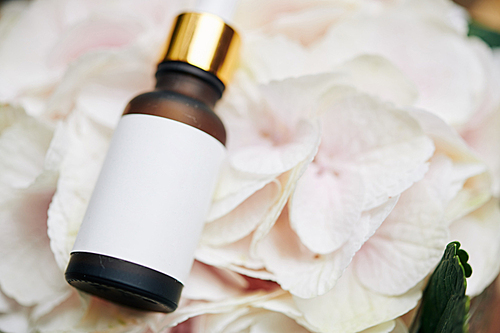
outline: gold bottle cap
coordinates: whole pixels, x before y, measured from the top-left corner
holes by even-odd
[[[219,17],[211,14],[190,12],[179,15],[173,26],[170,42],[165,55],[162,61],[179,61],[187,63],[202,69],[215,75],[225,84],[228,82],[236,67],[238,54],[240,43],[240,39],[237,33]]]

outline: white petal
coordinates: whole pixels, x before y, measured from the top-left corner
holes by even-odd
[[[29,332],[29,324],[28,315],[27,311],[24,312],[17,312],[6,314],[0,314],[0,329],[4,332]]]
[[[26,188],[39,175],[42,170],[45,154],[52,138],[52,130],[42,123],[31,117],[26,115],[23,110],[14,108],[7,106],[0,106],[0,183],[4,186],[19,188]]]
[[[363,200],[363,185],[359,180],[359,175],[350,173],[346,170],[337,176],[325,170],[321,170],[319,166],[313,162],[298,181],[295,191],[289,205],[291,226],[300,238],[301,242],[313,252],[321,254],[326,254],[334,251],[344,244],[351,235],[353,229],[357,227],[357,223],[360,217]]]
[[[314,156],[314,152],[298,165],[291,170],[281,175],[278,179],[281,184],[282,191],[278,200],[269,212],[263,221],[254,232],[250,248],[250,252],[255,258],[258,245],[261,241],[271,230],[278,219],[295,187],[298,180],[304,172],[307,167]]]
[[[0,272],[0,283],[5,294],[13,298],[22,305],[28,306],[51,303],[55,300],[59,300],[68,296],[70,289],[64,280],[63,273],[57,266],[50,248],[47,232],[47,210],[55,189],[55,177],[51,175],[43,175],[33,185],[26,189],[13,191],[9,194],[2,194],[0,206],[0,220],[2,232],[0,236],[1,251]]]
[[[57,190],[51,203],[48,213],[48,233],[51,240],[51,247],[54,252],[58,264],[62,270],[66,267],[73,244],[95,183],[111,137],[111,130],[96,124],[80,113],[74,112],[65,124],[57,129],[62,133],[56,133],[56,138],[64,142],[53,142],[52,148],[56,151],[48,151],[52,155],[61,156],[60,174],[57,186]],[[57,149],[67,150],[60,153]]]
[[[202,235],[201,243],[211,246],[219,246],[235,242],[250,234],[262,221],[267,213],[278,199],[281,192],[281,186],[279,182],[275,181],[265,186],[264,188],[256,192],[240,205],[234,209],[228,214],[220,218],[205,225]]]
[[[223,332],[230,324],[233,332],[240,332],[247,328],[246,321],[240,319],[252,311],[249,307],[242,307],[229,312],[217,314],[208,314],[197,317],[195,317],[195,329],[191,328],[191,331],[196,332],[201,332],[214,333]],[[233,322],[237,321],[237,323]]]
[[[317,61],[327,68],[329,64],[335,65],[363,54],[376,54],[387,58],[403,71],[418,87],[419,95],[418,106],[438,115],[448,123],[460,125],[468,121],[479,105],[481,96],[485,88],[484,80],[486,72],[471,41],[442,23],[430,22],[428,15],[421,15],[406,6],[409,2],[404,2],[393,10],[386,10],[377,15],[359,14],[347,19],[332,27],[316,49]]]
[[[0,95],[3,99],[8,98],[12,98],[24,90],[38,86],[50,84],[62,74],[62,68],[48,68],[45,63],[46,56],[57,39],[61,19],[57,14],[61,9],[61,4],[55,1],[50,1],[42,3],[33,3],[23,14],[12,28],[7,36],[2,41],[2,48],[0,51],[0,76],[9,79],[0,81]]]
[[[42,333],[63,332],[103,332],[144,333],[148,331],[149,325],[155,321],[157,314],[147,313],[129,308],[120,306],[82,293],[80,297],[75,291],[71,297],[48,314],[41,318],[33,322],[33,328]]]
[[[229,165],[229,163],[224,163],[221,168],[220,175],[213,196],[213,200],[207,220],[207,222],[211,222],[227,214],[247,199],[257,191],[261,189],[276,178],[276,175],[258,175],[241,172],[236,170]]]
[[[253,333],[265,333],[269,332],[284,333],[292,332],[303,333],[309,332],[308,330],[298,324],[293,320],[283,314],[266,311],[255,311],[239,318],[226,327],[226,328],[223,332],[238,332],[248,330]]]
[[[382,323],[364,330],[359,333],[387,333],[392,332],[396,325],[396,322],[394,321],[387,321],[389,322]]]
[[[168,316],[163,317],[159,326],[159,328],[169,326],[171,327],[185,321],[190,318],[205,314],[211,314],[226,313],[238,310],[239,308],[248,306],[249,305],[260,300],[269,299],[277,296],[283,293],[283,291],[279,290],[272,293],[263,292],[261,291],[252,293],[242,296],[216,302],[193,302],[193,303],[178,309],[173,313]]]
[[[250,254],[250,246],[253,235],[250,235],[234,243],[225,246],[213,247],[200,245],[195,252],[196,259],[206,264],[222,268],[227,268],[235,272],[259,279],[266,280],[275,280],[274,275],[264,270],[264,266],[261,260],[256,258]]]
[[[85,315],[86,305],[80,299],[75,289],[73,292],[69,298],[49,313],[33,321],[31,325],[39,331],[44,333],[53,332],[57,330],[74,329]]]
[[[426,177],[435,193],[437,198],[446,209],[445,219],[450,223],[479,207],[490,198],[490,177],[485,171],[485,164],[478,162],[466,162],[454,161],[448,157],[438,153],[431,160],[431,165],[428,173]]]
[[[25,111],[21,108],[12,106],[7,104],[0,104],[0,133],[17,122],[22,121],[27,118]]]
[[[261,300],[263,301],[254,302],[253,307],[265,309],[267,310],[281,313],[295,320],[301,324],[301,325],[306,324],[304,320],[303,316],[301,312],[297,307],[291,294],[285,293],[272,299]],[[316,328],[309,327],[309,329],[314,330]]]
[[[15,25],[17,21],[23,13],[29,6],[30,2],[28,1],[17,1],[15,2],[10,2],[2,4],[2,9],[1,7],[2,15],[0,22],[0,41],[6,35],[7,35],[11,28]]]
[[[414,83],[398,68],[385,58],[375,55],[362,55],[341,65],[335,69],[335,73],[340,74],[336,81],[337,84],[350,86],[355,88],[360,91],[379,98],[383,100],[391,102],[400,107],[413,105],[418,96],[418,90]]]
[[[469,255],[469,262],[473,270],[472,276],[467,279],[467,294],[473,297],[479,295],[495,278],[498,274],[500,270],[500,208],[498,199],[492,199],[479,209],[455,222],[450,227],[452,240],[457,240],[463,245],[461,246]]]
[[[274,318],[267,324],[279,323],[283,325],[287,332],[301,332],[305,329],[316,333],[317,329],[305,321],[301,313],[295,304],[291,295],[287,293],[281,293],[274,297],[260,299],[253,302],[247,308],[234,310],[228,313],[221,314],[207,315],[201,317],[202,327],[200,331],[215,332],[213,333],[224,332],[237,332],[242,331],[235,326],[245,328],[250,326],[256,330],[259,326],[259,319],[263,316]],[[266,326],[264,332],[279,332],[281,328],[275,328],[271,329]],[[228,327],[232,328],[229,331]]]
[[[51,96],[47,105],[46,116],[52,119],[58,119],[66,117],[75,107],[84,112],[92,119],[105,126],[111,128],[115,127],[128,101],[140,92],[153,85],[151,81],[152,69],[135,55],[127,52],[116,53],[108,51],[88,54],[81,57],[65,72],[64,76]]]
[[[17,302],[12,299],[7,297],[4,293],[0,291],[0,331],[5,332],[29,332],[29,308],[21,306]]]
[[[358,332],[368,328],[394,319],[405,313],[417,305],[417,303],[421,296],[420,288],[415,288],[400,296],[386,296],[372,292],[365,288],[358,282],[351,269],[347,269],[338,283],[333,289],[326,294],[315,298],[309,299],[294,298],[297,305],[304,315],[305,319],[311,324],[317,327],[320,332],[339,333]]]
[[[390,332],[392,333],[407,333],[409,332],[408,328],[405,323],[404,323],[402,319],[400,319],[400,318],[396,320],[396,324],[395,328]]]
[[[388,295],[400,295],[407,292],[426,276],[439,261],[448,239],[447,225],[444,221],[444,209],[432,194],[425,180],[413,185],[413,186],[401,195],[399,202],[383,224],[356,255],[353,261],[353,266],[358,279],[366,287],[376,292]]]
[[[267,83],[273,80],[280,80],[291,77],[297,77],[306,74],[313,74],[312,68],[316,65],[309,60],[310,56],[310,52],[298,43],[293,41],[286,37],[281,35],[271,37],[267,35],[253,33],[248,35],[248,41],[245,46],[244,52],[242,52],[242,61],[244,68],[248,68],[255,81],[262,83]]]

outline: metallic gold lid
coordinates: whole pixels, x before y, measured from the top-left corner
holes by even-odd
[[[173,27],[169,45],[165,55],[162,61],[178,61],[185,62],[202,69],[215,75],[225,84],[228,82],[234,71],[236,66],[240,43],[240,39],[237,33],[219,17],[208,13],[196,13],[192,12],[179,15]]]

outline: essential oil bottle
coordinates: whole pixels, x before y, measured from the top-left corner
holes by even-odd
[[[139,95],[130,101],[113,135],[110,146],[71,254],[65,275],[69,284],[80,290],[123,305],[148,311],[171,312],[177,308],[183,286],[189,274],[194,258],[194,254],[209,207],[221,164],[225,156],[226,133],[222,122],[213,111],[214,104],[220,99],[234,67],[239,45],[239,38],[235,31],[216,15],[192,12],[179,15],[175,21],[166,55],[156,71],[157,84],[154,91]]]

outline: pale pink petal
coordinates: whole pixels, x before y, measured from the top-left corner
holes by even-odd
[[[371,291],[363,287],[358,281],[350,268],[344,272],[342,277],[334,288],[324,295],[309,299],[302,299],[298,297],[294,297],[295,302],[308,322],[318,328],[318,331],[334,333],[358,332],[368,328],[394,319],[400,316],[416,306],[421,296],[420,287],[415,288],[400,296],[385,296]]]
[[[342,1],[316,0],[303,1],[301,0],[291,0],[286,2],[273,0],[269,1],[261,0],[240,0],[236,12],[236,21],[246,33],[248,31],[262,30],[271,35],[284,35],[305,45],[314,43],[323,36],[329,26],[333,25],[359,11],[372,11],[383,6],[387,2],[346,0]]]
[[[500,196],[500,154],[497,153],[500,151],[500,131],[498,130],[500,127],[500,107],[497,107],[492,114],[485,118],[480,124],[461,133],[467,143],[482,159],[487,165],[493,177],[493,181],[492,190],[496,196]]]
[[[144,28],[139,21],[129,17],[126,18],[115,15],[114,17],[94,17],[71,26],[60,35],[58,39],[47,56],[47,61],[50,67],[59,64],[63,64],[70,63],[89,51],[106,50],[123,47],[133,42],[142,33]]]
[[[382,103],[366,95],[354,94],[339,98],[336,93],[336,89],[332,89],[329,95],[325,97],[324,112],[322,116],[322,141],[317,155],[314,162],[322,166],[328,171],[341,173],[344,168],[361,173],[365,191],[364,203],[360,203],[364,210],[379,206],[391,197],[396,196],[422,178],[427,170],[427,161],[432,155],[434,148],[431,140],[425,136],[419,124],[407,112],[396,109],[390,105]]]
[[[228,268],[236,272],[261,279],[274,280],[274,275],[264,270],[263,264],[261,260],[256,257],[256,248],[261,240],[269,233],[288,200],[297,180],[303,172],[305,167],[310,161],[306,160],[291,170],[278,177],[280,185],[280,192],[277,198],[266,212],[253,233],[231,244],[216,247],[208,246],[201,244],[197,250],[196,254],[196,258],[202,262],[211,265]],[[227,227],[231,226],[230,221],[228,221]],[[237,221],[232,222],[237,224]]]
[[[402,295],[412,288],[428,274],[440,259],[448,238],[447,225],[444,220],[444,208],[430,190],[426,179],[413,186],[402,194],[397,205],[375,234],[367,241],[353,259],[353,267],[357,277],[364,286],[375,292],[387,295]]]
[[[325,293],[334,287],[355,254],[363,244],[377,229],[393,208],[397,200],[392,199],[386,204],[363,214],[360,219],[358,227],[352,230],[349,240],[336,251],[325,255],[316,254],[310,251],[302,244],[297,236],[289,226],[286,211],[282,215],[271,231],[257,246],[257,253],[265,264],[266,269],[274,274],[276,280],[284,290],[288,290],[293,294],[305,298],[311,298]]]
[[[269,234],[261,241],[257,247],[257,253],[265,264],[267,270],[273,273],[282,288],[289,291],[293,294],[305,297],[312,297],[325,293],[333,287],[347,265],[351,260],[342,256],[326,255],[318,255],[311,252],[304,247],[297,236],[289,226],[286,211],[274,226]]]
[[[436,194],[446,207],[446,219],[451,222],[478,208],[491,198],[491,180],[484,162],[475,155],[456,131],[439,118],[427,112],[414,110],[410,113],[419,123],[427,134],[433,141],[436,148],[436,162],[442,161],[432,167],[428,176]]]
[[[270,144],[242,148],[230,155],[230,162],[232,167],[243,172],[268,175],[272,175],[282,173],[291,169],[306,159],[309,155],[313,154],[319,143],[319,127],[316,122],[300,121],[294,129],[294,134],[290,141],[277,146]]]
[[[182,296],[191,300],[195,300],[218,301],[242,294],[249,284],[242,276],[226,269],[220,269],[195,261],[188,279],[182,293]]]
[[[357,228],[357,223],[360,218],[363,199],[363,184],[359,181],[360,175],[346,171],[337,176],[321,168],[313,162],[299,180],[289,206],[290,214],[290,225],[300,238],[301,242],[311,251],[320,254],[326,254],[334,251],[341,247],[350,237],[353,229]]]
[[[0,72],[8,84],[0,84],[0,98],[20,103],[27,108],[29,114],[43,114],[47,100],[71,63],[83,56],[98,52],[107,52],[122,51],[128,48],[140,58],[144,65],[150,66],[152,71],[155,63],[160,56],[161,49],[167,37],[166,32],[173,18],[181,8],[181,3],[150,0],[139,3],[129,0],[117,2],[87,1],[75,0],[63,2],[48,0],[42,4],[34,3],[27,9],[5,36],[0,54]],[[137,84],[130,80],[122,83]]]
[[[227,127],[229,140],[228,144],[229,154],[228,158],[231,168],[239,172],[258,175],[272,175],[276,176],[291,169],[315,154],[319,141],[320,133],[318,121],[313,112],[318,106],[311,92],[316,87],[321,87],[326,80],[322,78],[308,78],[292,79],[261,86],[260,91],[256,90],[249,82],[242,77],[240,87],[236,86],[229,95],[234,103],[224,103],[219,111]],[[242,89],[249,85],[249,89]],[[253,92],[251,97],[248,91]],[[312,82],[317,83],[311,87]],[[322,93],[320,88],[318,94]]]
[[[70,253],[96,180],[111,137],[111,130],[95,123],[80,113],[73,113],[56,133],[52,148],[48,153],[52,162],[60,171],[57,189],[48,212],[48,233],[51,240],[51,247],[55,255],[58,264],[62,269],[66,268]],[[54,161],[58,159],[59,165]]]
[[[477,210],[453,223],[450,227],[452,240],[457,240],[462,244],[462,248],[469,254],[469,262],[473,270],[472,276],[467,279],[467,294],[473,297],[478,295],[493,281],[500,271],[500,208],[498,199],[493,199]]]
[[[211,246],[220,246],[235,242],[249,235],[262,221],[271,208],[278,199],[281,191],[279,182],[275,181],[265,186],[263,189],[257,191],[240,205],[224,216],[218,219],[206,224],[203,230],[200,243]]]

